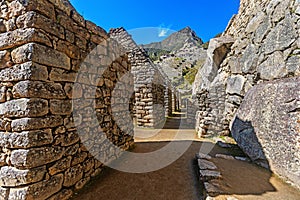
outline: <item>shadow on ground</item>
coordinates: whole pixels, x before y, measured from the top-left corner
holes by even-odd
[[[197,161],[194,154],[200,151],[206,153],[213,157],[217,154],[224,154],[236,156],[244,156],[243,152],[237,147],[229,149],[220,147],[214,143],[201,141],[194,141],[183,155],[177,160],[170,165],[164,168],[154,172],[139,174],[121,172],[110,168],[105,168],[100,176],[94,180],[78,194],[71,199],[76,200],[135,200],[200,200],[204,198],[203,189],[203,184],[199,180],[199,170]],[[272,195],[265,199],[297,199],[298,193],[293,190],[294,194],[290,197],[285,196],[288,187],[277,179],[275,181],[276,189],[270,181],[272,174],[270,171],[247,162],[234,160],[227,160],[219,158],[214,158],[211,160],[215,163],[222,175],[222,186],[226,195],[242,195],[240,199],[254,199],[267,193]],[[152,142],[137,143],[133,152],[138,153],[143,153],[152,152],[161,148],[170,142]],[[166,129],[162,130],[160,134],[164,134],[164,131],[178,128],[178,119],[168,119],[166,125]],[[162,158],[158,158],[155,162],[159,162]],[[175,141],[179,143],[185,141]],[[227,199],[221,197],[219,199]],[[167,133],[172,135],[172,132]]]

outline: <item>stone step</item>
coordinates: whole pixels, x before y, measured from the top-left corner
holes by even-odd
[[[215,156],[216,158],[220,158],[228,160],[235,160],[235,158],[234,157],[230,155],[220,154],[216,154]]]
[[[222,178],[221,173],[217,171],[207,170],[200,170],[200,179],[203,181],[208,181],[214,179],[218,179]]]
[[[219,184],[215,182],[205,182],[204,185],[205,189],[207,193],[207,196],[216,196],[224,193],[224,192],[221,188]]]
[[[201,171],[202,170],[213,170],[217,169],[216,165],[213,163],[204,159],[198,159],[198,165]]]
[[[210,160],[213,158],[207,154],[201,153],[200,152],[196,154],[196,158],[199,159],[203,159]]]

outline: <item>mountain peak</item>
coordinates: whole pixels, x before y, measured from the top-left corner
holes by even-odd
[[[190,32],[194,30],[190,29],[192,28],[188,26],[184,28],[177,32]]]
[[[199,46],[203,44],[203,42],[192,29],[188,26],[179,31],[172,34],[164,40],[160,42],[143,45],[142,46],[143,48],[148,49],[158,49],[170,51],[174,51],[178,50],[183,47],[186,43],[191,43],[197,46]]]

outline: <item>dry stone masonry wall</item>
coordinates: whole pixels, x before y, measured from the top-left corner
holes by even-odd
[[[300,20],[299,6],[300,2],[298,0],[278,1],[265,0],[261,1],[241,1],[241,7],[239,12],[232,24],[224,34],[231,35],[236,39],[229,54],[223,64],[223,70],[231,73],[227,83],[228,103],[232,111],[227,113],[227,118],[232,119],[242,99],[252,86],[265,81],[296,76],[300,76],[300,70],[299,66],[300,60],[300,40],[299,36],[300,32]]]
[[[68,199],[75,189],[80,189],[93,177],[100,173],[104,162],[108,162],[118,156],[116,152],[112,152],[107,147],[111,142],[123,149],[128,149],[133,142],[133,127],[127,125],[127,130],[121,129],[119,124],[133,124],[122,104],[125,100],[121,98],[114,100],[120,103],[120,107],[114,109],[116,113],[112,113],[112,91],[123,75],[130,71],[131,66],[125,51],[118,47],[117,43],[108,39],[108,35],[104,30],[92,23],[83,19],[66,0],[0,0],[0,123],[0,199],[8,200],[43,199]],[[125,86],[113,92],[123,93],[120,97],[129,95],[133,89],[133,80],[129,79],[122,80]],[[116,115],[124,120],[118,123],[114,119]],[[101,162],[95,158],[102,158]],[[92,118],[94,111],[96,117]]]
[[[138,128],[139,127],[160,127],[164,124],[165,120],[165,116],[171,115],[174,108],[170,105],[172,105],[172,101],[178,103],[179,100],[173,100],[171,97],[176,91],[172,86],[168,78],[161,69],[151,61],[144,49],[140,47],[134,42],[132,38],[124,28],[120,28],[116,29],[112,29],[109,36],[117,41],[127,50],[132,67],[132,73],[134,77],[135,110],[135,115]]]
[[[254,161],[266,167],[270,167],[275,173],[299,187],[299,162],[300,158],[299,153],[299,107],[300,97],[296,90],[292,93],[288,92],[299,88],[299,79],[294,77],[300,77],[300,0],[241,0],[239,13],[233,17],[219,41],[229,45],[229,50],[216,69],[218,74],[209,77],[213,79],[207,82],[207,73],[197,74],[194,90],[194,96],[198,96],[200,102],[204,105],[199,114],[197,128],[201,134],[207,134],[205,125],[210,124],[210,120],[217,121],[221,117],[223,130],[218,129],[208,134],[212,136],[228,134],[230,129],[232,134],[240,146],[250,157]],[[210,95],[219,85],[226,94],[216,102],[210,99]],[[214,114],[208,112],[214,104],[218,105],[223,104]],[[201,72],[215,72],[209,65],[205,65]],[[211,42],[210,48],[214,49],[215,42]],[[233,38],[233,42],[227,42],[229,37]],[[222,94],[219,90],[218,95]],[[209,118],[206,118],[207,113]]]
[[[193,97],[198,99],[199,110],[196,115],[197,115],[196,130],[200,137],[209,137],[217,135],[229,135],[228,126],[228,120],[224,118],[225,107],[226,87],[224,83],[226,77],[224,73],[220,73],[220,66],[228,53],[234,41],[232,37],[223,37],[221,38],[215,38],[210,41],[209,47],[207,51],[207,58],[205,63],[196,76],[195,81],[193,84]]]

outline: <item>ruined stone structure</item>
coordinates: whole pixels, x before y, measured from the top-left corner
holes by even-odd
[[[227,51],[220,50],[214,38],[210,45],[209,58],[203,69],[198,73],[194,87],[194,96],[199,98],[202,110],[198,114],[197,130],[203,135],[215,136],[224,134],[228,135],[230,130],[241,148],[249,155],[252,160],[271,168],[275,173],[300,187],[299,179],[300,166],[299,143],[299,107],[300,97],[297,92],[300,85],[298,78],[286,79],[292,77],[299,77],[300,57],[300,0],[262,0],[258,1],[252,0],[241,0],[240,12],[233,17],[222,37],[217,39],[222,46],[227,46]],[[220,128],[214,128],[211,122],[221,122]],[[283,89],[294,91],[292,95]],[[207,131],[211,126],[212,132]],[[219,97],[214,98],[214,93]],[[260,106],[265,105],[265,109]],[[268,83],[274,80],[278,81]]]
[[[139,48],[124,29],[113,29],[109,34],[91,22],[84,20],[66,0],[0,0],[0,199],[9,200],[69,199],[75,189],[81,189],[91,178],[99,174],[103,166],[116,158],[133,144],[133,117],[139,127],[160,127],[167,116],[180,109],[181,97],[160,68],[153,64],[143,49]],[[197,116],[196,128],[200,136],[232,135],[252,160],[272,170],[295,185],[300,186],[299,120],[300,30],[300,0],[242,0],[239,14],[232,19],[222,37],[211,40],[206,64],[198,73],[194,87],[194,95],[196,103],[187,101],[187,122],[192,125]]]
[[[233,42],[232,37],[225,37],[221,38],[216,38],[211,40],[209,47],[207,51],[208,56],[204,65],[199,71],[196,76],[195,81],[193,85],[193,96],[198,99],[199,110],[196,115],[197,115],[196,130],[199,136],[205,137],[206,136],[210,136],[218,134],[224,135],[228,135],[229,130],[225,130],[229,123],[224,117],[223,113],[225,109],[225,104],[226,88],[223,82],[219,83],[219,79],[222,79],[224,82],[224,76],[218,73],[219,68],[223,60],[226,56]]]
[[[199,107],[197,106],[199,106],[197,101],[189,99],[185,99],[186,109],[186,124],[187,124],[189,128],[194,128],[196,126],[196,122],[197,112],[199,111]]]
[[[91,22],[84,20],[75,10],[67,0],[43,0],[15,1],[2,0],[1,4],[0,17],[0,139],[0,199],[10,200],[17,199],[50,199],[54,200],[68,199],[74,191],[82,188],[91,178],[99,174],[104,165],[108,164],[119,156],[133,144],[133,122],[132,118],[136,118],[138,126],[151,128],[163,125],[166,116],[171,115],[173,104],[177,106],[173,109],[179,109],[179,95],[172,86],[166,75],[152,63],[144,51],[138,47],[124,29],[115,29],[109,34]],[[174,96],[176,102],[172,102]]]
[[[169,116],[173,113],[171,112],[179,109],[179,98],[175,98],[180,95],[172,85],[166,74],[156,65],[152,62],[147,54],[144,49],[140,47],[136,44],[128,33],[124,28],[120,28],[116,29],[112,29],[109,36],[117,41],[125,48],[128,53],[129,57],[132,67],[132,72],[134,79],[135,115],[138,127],[148,127],[152,128],[156,127],[160,127],[164,124],[165,120],[165,116]]]
[[[92,23],[83,19],[66,0],[30,0],[26,1],[16,0],[1,0],[0,19],[0,134],[0,199],[6,200],[45,199],[68,199],[75,189],[80,189],[93,177],[99,174],[103,165],[118,156],[119,152],[112,152],[109,147],[112,143],[124,150],[128,149],[133,142],[133,126],[128,126],[132,122],[121,102],[125,101],[122,97],[130,94],[133,89],[133,79],[121,79],[131,68],[127,53],[110,39],[106,32]],[[120,108],[114,108],[115,113],[112,112],[112,104],[111,99],[113,88],[122,80],[125,86],[114,92],[123,93],[115,100],[114,105],[121,104]],[[116,115],[123,119],[122,124],[127,124],[127,131],[120,128],[114,119]],[[95,157],[103,159],[99,162]]]

